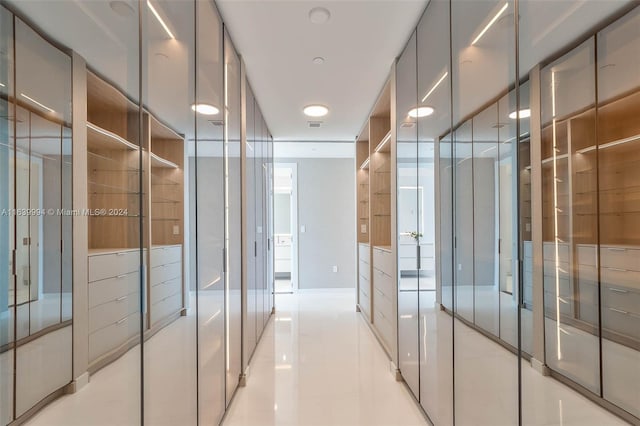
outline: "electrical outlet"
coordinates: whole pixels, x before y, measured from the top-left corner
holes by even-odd
[[[173,235],[178,235],[180,234],[180,230],[178,225],[174,225],[173,228]]]
[[[458,271],[462,271],[462,264],[460,264],[462,263],[458,264]]]
[[[367,232],[367,225],[365,224],[361,224],[361,232],[362,234],[366,234]]]
[[[336,265],[334,265],[333,268],[332,267],[334,273],[337,273],[338,271],[338,266]]]
[[[301,233],[305,233],[306,231],[306,226],[304,225],[302,225],[300,231]]]

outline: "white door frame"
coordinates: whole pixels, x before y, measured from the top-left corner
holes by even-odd
[[[290,214],[291,220],[291,271],[291,286],[293,291],[297,291],[299,287],[298,248],[299,233],[298,224],[298,194],[297,163],[286,163],[276,162],[274,167],[282,169],[290,169],[292,173],[291,178],[292,187],[291,192]]]

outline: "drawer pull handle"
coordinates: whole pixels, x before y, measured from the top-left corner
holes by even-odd
[[[609,288],[610,291],[618,293],[622,293],[625,294],[629,292],[626,290],[614,288]]]
[[[628,270],[619,268],[610,268],[612,267],[608,268],[607,269],[618,272],[628,272]]]
[[[613,308],[609,308],[611,311],[622,314],[627,315],[628,313],[629,312]]]
[[[116,322],[116,325],[119,325],[125,322],[127,322],[125,321],[129,318],[127,317],[124,318]]]
[[[117,297],[116,302],[119,302],[124,300],[128,298],[128,296],[122,296],[118,298]]]
[[[116,256],[123,256],[127,254],[124,252],[118,252],[117,251]]]
[[[122,279],[126,277],[126,274],[121,274],[123,275],[119,275],[115,278],[119,279]]]
[[[609,251],[620,252],[625,252],[628,250],[625,248],[608,248]]]

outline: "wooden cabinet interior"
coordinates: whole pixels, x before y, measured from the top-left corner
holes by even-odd
[[[89,218],[89,249],[108,248],[139,248],[140,220],[140,197],[141,189],[139,177],[140,167],[140,150],[137,106],[117,90],[102,80],[90,71],[87,76],[87,120],[88,206],[91,211]]]
[[[132,271],[120,272],[119,264],[127,252],[134,260],[136,276],[141,267],[139,250],[143,236],[145,280],[143,297],[145,301],[145,339],[176,318],[184,306],[183,257],[184,231],[184,137],[175,132],[146,110],[142,110],[117,89],[89,71],[87,81],[87,145],[89,208],[89,275],[95,274],[96,259],[112,259],[108,270],[118,272],[115,279],[120,280]],[[130,348],[129,335],[112,334],[110,344],[100,346],[96,339],[90,344],[92,372],[105,365]],[[105,291],[110,281],[101,279],[90,284],[94,295]],[[119,333],[126,315],[140,315],[139,311],[133,312],[113,312]],[[130,293],[114,294],[111,303],[120,308],[119,301],[129,297]],[[140,132],[140,116],[143,124]],[[90,319],[96,316],[89,312]]]
[[[387,83],[374,109],[369,122],[370,187],[371,219],[371,242],[373,246],[386,247],[391,247],[391,225],[392,219],[391,214],[392,192],[391,177],[392,169],[391,146],[391,114],[390,83]]]
[[[154,116],[149,116],[150,126],[150,156],[151,184],[151,245],[170,245],[183,244],[184,212],[184,138],[159,122]]]
[[[368,122],[356,142],[356,194],[357,204],[356,209],[358,229],[357,230],[357,241],[360,243],[368,243],[370,232],[370,200],[369,196],[370,174],[370,168]]]
[[[640,121],[636,119],[640,113],[640,91],[635,91],[548,124],[542,130],[543,240],[549,248],[555,244],[568,247],[567,271],[554,272],[552,265],[545,267],[545,275],[566,274],[568,288],[566,295],[561,295],[570,305],[561,314],[564,322],[595,334],[598,334],[598,289],[601,295],[600,304],[603,337],[634,348],[640,348],[640,334],[628,333],[633,327],[630,323],[637,322],[636,315],[640,314],[610,295],[640,295],[640,285],[631,285],[626,276],[635,276],[637,267],[625,260],[640,247]],[[556,317],[550,305],[546,316]]]

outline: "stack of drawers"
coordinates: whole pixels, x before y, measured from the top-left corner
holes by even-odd
[[[532,309],[533,305],[533,250],[531,241],[524,241],[523,271],[523,301],[526,309]]]
[[[574,302],[573,287],[570,278],[570,247],[568,243],[558,243],[556,255],[556,244],[553,242],[543,242],[543,249],[544,271],[544,302],[546,310],[554,317],[558,306],[561,315],[573,317],[573,300]],[[555,287],[558,286],[559,292]]]
[[[88,268],[89,282],[88,286],[89,308],[88,316],[89,330],[89,358],[92,363],[122,347],[132,338],[140,333],[140,253],[137,249],[120,251],[106,250],[93,250],[88,257]]]
[[[150,269],[150,304],[151,326],[152,327],[165,318],[182,310],[182,245],[174,245],[172,246],[154,246],[151,250]]]
[[[405,243],[398,245],[399,254],[398,265],[398,271],[415,271],[417,267],[416,256],[416,243]],[[434,273],[435,269],[435,258],[434,243],[420,244],[421,261],[420,265],[422,271]]]
[[[601,303],[602,319],[602,327],[615,333],[636,340],[640,340],[640,247],[630,247],[601,245],[600,257],[602,266],[600,273],[602,293]]]
[[[370,267],[370,245],[361,242],[358,246],[358,255],[359,259],[358,274],[359,302],[359,306],[361,311],[368,320],[370,320],[371,300]]]
[[[394,260],[392,252],[378,247],[374,247],[373,252],[373,281],[374,293],[373,297],[374,313],[373,323],[387,346],[391,347],[393,340],[394,318],[393,304],[395,288],[394,281]]]
[[[598,276],[597,249],[595,244],[576,244],[576,274],[578,309],[576,316],[579,319],[590,324],[595,327],[598,327]]]

